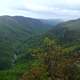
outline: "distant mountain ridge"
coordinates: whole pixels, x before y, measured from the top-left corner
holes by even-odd
[[[53,27],[53,26],[48,24],[48,23],[45,24],[44,22],[40,22],[42,21],[38,19],[34,19],[21,16],[0,16],[0,38],[1,40],[6,38],[8,41],[8,39],[12,41],[23,40],[24,42],[27,38],[28,40],[28,37],[44,33]],[[55,22],[52,23],[55,25]]]

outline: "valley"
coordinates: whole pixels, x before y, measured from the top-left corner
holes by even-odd
[[[36,19],[20,16],[0,16],[0,80],[80,80],[80,28],[79,23],[80,25],[80,19],[75,20],[71,20],[66,22],[58,20],[49,20],[51,21],[46,20]]]

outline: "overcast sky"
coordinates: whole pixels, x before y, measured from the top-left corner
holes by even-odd
[[[65,20],[70,19],[80,18],[80,0],[0,0],[0,15],[8,15],[15,16],[13,15],[23,16],[37,18],[52,19],[67,19]]]

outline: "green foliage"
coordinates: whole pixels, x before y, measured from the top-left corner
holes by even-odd
[[[34,63],[32,62],[34,61],[29,61],[25,63],[17,63],[16,66],[15,64],[13,68],[6,70],[4,70],[0,71],[0,80],[19,80],[24,72],[26,71],[24,70],[29,70],[30,64]]]
[[[34,36],[40,35],[45,32],[49,29],[49,25],[45,24],[39,20],[38,19],[34,19],[18,16],[13,16],[15,17],[7,16],[0,16],[0,66],[1,64],[0,69],[4,68],[2,69],[5,69],[4,65],[5,67],[6,65],[6,68],[12,67],[10,66],[13,65],[15,61],[14,55],[15,57],[15,54],[18,58],[18,56],[20,57],[23,53],[25,56],[25,50],[26,46],[29,47],[28,42],[28,40],[32,38]],[[33,45],[32,43],[32,45],[30,44],[32,47]],[[31,40],[30,41],[31,43]]]
[[[30,70],[24,73],[21,79],[22,80],[48,80],[48,76],[47,67],[38,60],[34,61],[30,66]]]
[[[33,19],[27,19],[23,17],[9,17],[8,15],[6,19],[6,17],[2,17],[0,21],[0,80],[38,80],[80,80],[80,42],[80,38],[79,23],[80,21],[74,21],[63,23],[56,27],[51,31],[46,34],[42,35],[41,34],[45,31],[45,25],[42,31],[41,27],[43,24],[39,21],[37,21]],[[77,24],[77,30],[76,27],[75,27]],[[26,23],[27,22],[29,23]]]
[[[55,44],[55,42],[47,37],[45,37],[44,41],[44,45],[48,47],[54,44]]]

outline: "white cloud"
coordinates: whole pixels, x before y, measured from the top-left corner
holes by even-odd
[[[39,18],[57,18],[68,19],[79,18],[80,16],[80,0],[5,0],[7,1],[3,0],[4,1],[0,0],[0,15],[19,15],[32,17]]]

